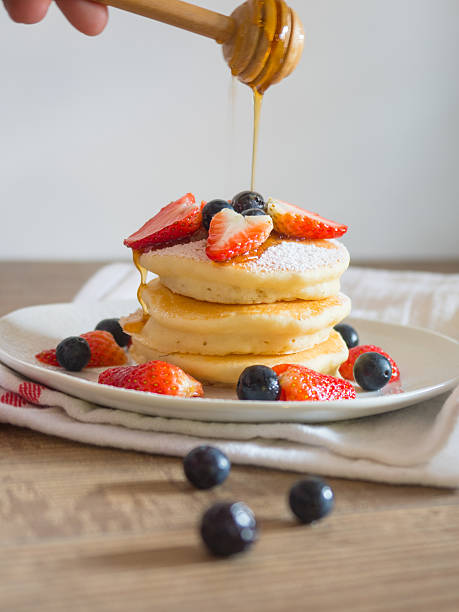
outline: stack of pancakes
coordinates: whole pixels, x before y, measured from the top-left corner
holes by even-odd
[[[345,247],[336,240],[295,240],[270,238],[261,252],[218,264],[206,257],[206,239],[160,248],[138,255],[138,264],[159,276],[139,289],[139,297],[147,313],[140,311],[122,319],[123,328],[132,335],[131,355],[137,363],[158,359],[178,365],[198,380],[212,383],[235,384],[246,366],[261,364],[271,366],[282,363],[301,364],[323,373],[335,375],[341,363],[347,359],[347,347],[333,327],[350,313],[350,299],[339,291],[340,277],[349,264],[349,255]]]

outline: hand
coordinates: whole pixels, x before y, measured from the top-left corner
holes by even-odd
[[[105,28],[108,18],[108,12],[106,6],[87,0],[56,0],[56,3],[72,25],[85,34],[92,36],[99,34]],[[15,21],[20,23],[31,24],[41,21],[45,16],[48,10],[51,0],[3,0],[6,8],[11,18]]]

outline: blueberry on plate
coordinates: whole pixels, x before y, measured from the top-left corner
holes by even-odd
[[[242,191],[233,197],[232,202],[233,207],[236,212],[241,213],[246,210],[253,208],[258,208],[264,210],[265,206],[265,202],[263,196],[257,192],[249,191]]]
[[[228,208],[233,209],[233,207],[228,201],[221,199],[215,199],[206,203],[202,210],[202,224],[205,229],[209,230],[210,223],[213,217],[224,208]]]
[[[79,336],[74,336],[63,339],[56,347],[56,358],[61,367],[69,371],[81,371],[88,363],[91,357],[91,351],[88,342],[83,338]]]
[[[320,520],[330,513],[334,505],[334,495],[331,487],[320,478],[315,476],[310,476],[296,482],[291,488],[289,494],[289,504],[292,511],[301,522],[307,524]]]
[[[257,528],[255,516],[250,508],[242,502],[219,502],[211,506],[204,514],[201,521],[201,536],[208,549],[215,555],[220,556],[228,556],[242,552],[251,546],[257,540]]]
[[[353,348],[359,344],[359,338],[357,333],[355,329],[351,325],[343,323],[341,323],[334,326],[334,328],[342,337],[348,348]]]
[[[244,216],[249,216],[266,215],[266,213],[264,209],[258,208],[252,208],[244,210],[241,214]]]
[[[356,360],[354,364],[353,371],[355,380],[362,389],[369,391],[379,390],[388,383],[392,375],[392,366],[389,360],[384,356],[376,352],[367,352],[360,355]]]
[[[237,395],[240,400],[250,400],[275,401],[279,399],[281,391],[279,380],[277,374],[269,367],[262,365],[253,365],[244,369],[239,378],[237,385]]]
[[[95,330],[101,330],[110,332],[113,336],[116,342],[119,346],[124,347],[128,346],[131,340],[131,336],[124,332],[117,318],[109,318],[101,320],[96,326]]]
[[[228,476],[231,468],[230,462],[227,456],[219,449],[208,445],[202,445],[191,450],[185,457],[183,461],[183,466],[186,477],[191,484],[200,489],[209,489],[224,482]]]

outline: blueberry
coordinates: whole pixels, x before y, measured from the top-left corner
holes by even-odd
[[[92,356],[88,342],[84,338],[77,336],[72,336],[61,341],[56,348],[56,357],[59,364],[65,369],[69,371],[81,371],[87,364]]]
[[[214,555],[223,556],[227,556],[242,552],[251,546],[257,540],[257,530],[255,517],[251,509],[242,502],[221,502],[213,505],[204,513],[201,523],[201,535],[204,542],[208,548]]]
[[[321,519],[332,511],[334,504],[334,496],[331,487],[318,477],[310,476],[295,483],[290,490],[289,495],[289,504],[292,511],[301,522],[308,524]]]
[[[384,356],[376,352],[366,352],[359,356],[356,360],[353,368],[354,378],[361,388],[368,391],[372,391],[380,389],[386,385],[392,376],[392,366],[389,360]]]
[[[342,337],[348,348],[353,348],[359,344],[359,339],[358,335],[356,331],[353,327],[345,323],[341,323],[334,326],[334,329],[339,332]]]
[[[128,346],[131,340],[131,336],[124,332],[117,318],[109,318],[100,321],[95,328],[97,330],[102,330],[110,332],[113,336],[118,345],[122,347]]]
[[[228,476],[230,471],[231,465],[227,456],[217,448],[210,446],[202,445],[191,450],[185,457],[183,461],[184,472],[189,482],[199,489],[209,489],[222,483]]]
[[[242,191],[233,197],[232,202],[235,211],[241,213],[245,210],[253,208],[258,208],[264,210],[265,206],[265,202],[263,196],[257,192],[249,191]]]
[[[259,208],[250,208],[245,210],[240,213],[244,216],[254,216],[261,215],[265,216],[267,214],[266,213],[263,209]]]
[[[213,216],[225,208],[233,209],[233,206],[225,200],[221,199],[215,199],[210,201],[203,207],[202,212],[202,223],[205,229],[208,230],[210,225],[211,220]]]
[[[253,365],[244,369],[239,378],[237,385],[237,395],[240,400],[268,400],[275,401],[279,399],[281,390],[277,374],[269,367],[262,365]]]

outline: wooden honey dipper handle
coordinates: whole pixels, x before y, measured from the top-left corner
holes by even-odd
[[[205,36],[214,39],[221,44],[229,40],[233,33],[235,25],[233,18],[180,0],[96,0],[97,2],[134,13]]]

